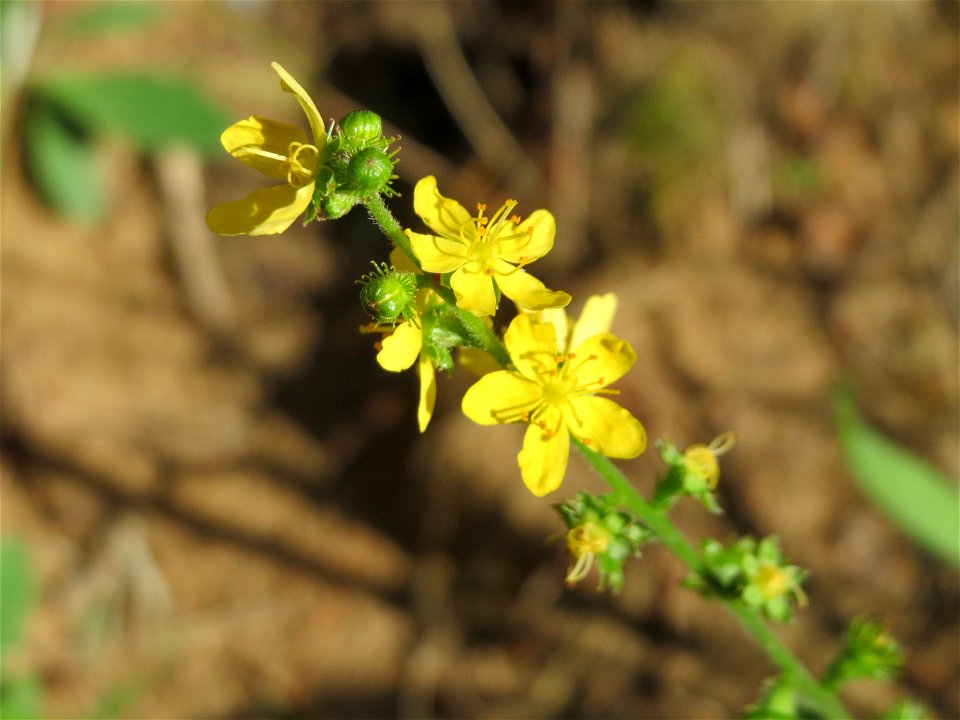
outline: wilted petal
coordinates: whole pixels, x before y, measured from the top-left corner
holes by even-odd
[[[578,319],[574,325],[570,340],[570,348],[575,348],[588,338],[594,335],[608,333],[612,324],[613,317],[616,311],[618,302],[616,295],[612,293],[607,293],[603,295],[592,295],[587,301]]]
[[[399,372],[412,366],[422,349],[422,330],[411,322],[407,321],[397,326],[393,333],[382,340],[382,348],[377,356],[377,362],[386,370],[393,372]]]
[[[520,268],[516,268],[501,260],[497,260],[494,265],[496,281],[502,292],[516,304],[519,308],[529,310],[538,310],[555,307],[564,307],[570,302],[571,298],[567,293],[560,291],[553,291],[546,288],[542,282]]]
[[[425,431],[431,419],[435,404],[436,394],[436,384],[434,366],[424,353],[419,355],[418,370],[420,381],[420,387],[418,409],[418,419],[419,429],[421,433]]]
[[[262,235],[282,233],[305,211],[312,198],[314,186],[312,183],[298,189],[285,185],[259,189],[243,199],[213,207],[206,216],[206,224],[215,233],[228,236],[245,234],[252,235]]]
[[[467,225],[473,227],[472,217],[468,211],[457,202],[441,195],[438,189],[435,177],[428,176],[419,180],[414,190],[414,209],[416,213],[431,230],[444,236],[456,238],[460,237],[461,228]]]
[[[252,116],[228,127],[221,135],[221,142],[226,151],[249,166],[276,180],[286,181],[288,170],[286,163],[291,143],[297,142],[302,144],[308,142],[306,135],[301,129],[289,124],[257,116]]]
[[[561,485],[568,462],[570,440],[566,429],[561,425],[558,432],[551,433],[532,423],[526,430],[522,449],[518,456],[518,462],[523,480],[528,489],[536,496],[542,496],[557,489]]]
[[[542,389],[538,384],[525,380],[513,373],[501,370],[486,374],[467,390],[462,400],[462,409],[468,418],[481,425],[492,425],[520,420],[523,412],[532,410],[542,397]]]
[[[315,145],[321,150],[325,145],[326,135],[324,123],[312,99],[304,89],[279,63],[272,62],[271,66],[280,77],[282,90],[293,93],[306,115],[311,128]]]
[[[622,458],[631,458],[640,454],[646,448],[646,433],[644,427],[633,415],[613,401],[603,397],[593,396],[582,396],[572,400],[564,415],[571,433],[598,453],[611,457]]]

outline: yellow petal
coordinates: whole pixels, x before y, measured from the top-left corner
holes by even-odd
[[[556,224],[553,216],[549,211],[540,209],[534,212],[516,227],[515,233],[518,237],[498,242],[498,255],[512,263],[528,263],[544,256],[552,249],[556,230]]]
[[[394,247],[389,254],[389,263],[395,267],[398,271],[422,274],[420,270],[403,250],[398,247]]]
[[[571,298],[567,293],[560,291],[553,291],[546,288],[541,281],[521,269],[517,268],[502,260],[497,260],[494,264],[496,281],[503,294],[512,300],[519,308],[529,310],[539,310],[554,307],[564,307],[570,302]]]
[[[579,345],[571,348],[575,356],[577,382],[581,386],[593,384],[598,388],[610,385],[625,374],[636,361],[636,355],[629,343],[609,333],[592,336]]]
[[[604,455],[619,458],[632,458],[644,451],[646,444],[646,435],[643,425],[629,412],[608,398],[593,396],[583,396],[572,399],[564,413],[570,432],[594,450]]]
[[[473,374],[479,377],[495,371],[499,371],[501,367],[497,361],[489,354],[485,351],[476,348],[460,347],[458,350],[458,358],[460,367]]]
[[[325,144],[326,135],[324,123],[313,101],[301,85],[278,63],[272,61],[271,66],[280,77],[282,90],[293,93],[306,115],[312,131],[314,142],[318,149],[322,149]]]
[[[497,307],[496,297],[492,278],[483,271],[477,263],[468,263],[467,265],[456,270],[450,278],[450,285],[456,296],[457,305],[478,316],[491,316],[495,314]]]
[[[618,303],[616,295],[612,293],[607,293],[603,295],[592,295],[587,301],[574,327],[570,340],[570,348],[576,348],[585,340],[591,336],[609,332]]]
[[[554,326],[556,333],[558,352],[564,353],[567,348],[567,339],[569,335],[569,324],[566,311],[562,308],[549,308],[535,312],[541,322],[549,323]]]
[[[410,240],[413,251],[419,260],[424,271],[432,273],[452,272],[461,266],[467,260],[466,253],[466,248],[460,241],[434,235],[417,233],[406,229],[406,234]]]
[[[206,220],[207,226],[215,233],[229,236],[245,234],[252,235],[262,235],[282,233],[303,213],[311,201],[314,185],[311,183],[298,189],[293,188],[288,185],[270,187],[259,189],[243,199],[215,206],[207,213]]]
[[[221,135],[221,142],[226,151],[246,164],[276,180],[286,181],[288,169],[285,165],[292,142],[307,143],[308,139],[301,129],[289,124],[256,116],[252,116],[228,127]]]
[[[422,330],[408,321],[397,326],[393,333],[383,340],[381,349],[377,356],[377,362],[386,370],[393,372],[405,370],[413,365],[422,349]]]
[[[528,489],[536,496],[542,496],[557,489],[562,483],[568,461],[570,441],[566,429],[561,425],[558,432],[551,434],[536,425],[530,424],[524,436],[523,447],[517,458],[523,480]]]
[[[448,237],[456,238],[460,237],[461,228],[465,226],[469,229],[474,227],[470,213],[458,203],[441,195],[438,189],[435,177],[427,176],[419,180],[414,190],[414,209],[416,213],[430,229],[439,234]]]
[[[418,410],[418,419],[419,429],[421,433],[425,431],[433,414],[436,396],[436,384],[434,366],[424,353],[420,353],[418,365],[418,372],[420,379],[420,388]]]
[[[519,420],[523,410],[531,411],[542,398],[542,388],[536,384],[524,379],[512,372],[501,370],[486,374],[467,390],[461,404],[464,414],[476,423],[483,425],[493,425]]]
[[[540,320],[535,313],[521,313],[511,323],[504,335],[504,343],[514,365],[522,375],[537,383],[542,382],[542,374],[554,371],[556,366],[557,340],[554,326]]]

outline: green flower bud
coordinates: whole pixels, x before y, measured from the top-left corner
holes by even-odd
[[[337,185],[334,170],[325,165],[321,165],[318,169],[315,184],[315,197],[319,196],[322,197],[334,192]]]
[[[379,138],[382,132],[382,121],[378,114],[368,110],[356,110],[346,115],[339,124],[344,135],[352,141],[358,143],[370,142]]]
[[[393,162],[389,156],[381,150],[371,147],[358,151],[350,160],[348,167],[349,178],[360,192],[376,192],[381,190],[391,179],[393,168]]]
[[[347,214],[360,199],[355,195],[348,193],[333,192],[321,200],[320,207],[323,217],[330,219],[337,219]]]
[[[376,323],[394,324],[400,319],[411,315],[416,291],[416,279],[413,273],[400,272],[384,264],[378,266],[373,262],[374,271],[362,278],[363,286],[360,293],[361,302],[365,310]]]

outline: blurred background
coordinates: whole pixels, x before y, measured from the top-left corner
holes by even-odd
[[[411,207],[412,185],[427,173],[466,207],[516,197],[522,214],[549,207],[559,222],[556,248],[536,266],[538,278],[573,295],[574,315],[590,293],[615,291],[621,300],[614,328],[639,354],[619,399],[657,436],[685,446],[734,429],[740,442],[723,461],[720,518],[687,501],[673,515],[690,538],[777,534],[787,555],[810,570],[809,605],[780,635],[816,672],[835,654],[847,621],[860,614],[882,621],[905,648],[908,661],[897,683],[850,686],[844,699],[864,717],[911,693],[942,718],[959,715],[958,573],[871,504],[846,469],[831,409],[831,390],[846,379],[868,424],[952,478],[958,476],[958,124],[958,4],[952,3],[383,2],[2,2],[2,527],[5,540],[5,617],[22,607],[25,620],[4,649],[4,698],[12,716],[187,718],[716,718],[737,716],[775,669],[723,609],[682,588],[680,563],[654,546],[628,565],[626,586],[618,597],[595,593],[594,578],[568,590],[561,523],[549,504],[601,486],[574,457],[562,490],[542,500],[525,491],[515,464],[522,427],[474,427],[458,410],[468,375],[439,378],[437,415],[425,436],[415,432],[416,376],[380,371],[353,283],[388,247],[361,211],[274,237],[216,238],[203,225],[205,209],[263,186],[263,179],[219,150],[219,131],[252,113],[306,125],[268,64],[278,60],[310,91],[326,119],[363,106],[379,113],[402,147],[393,209],[405,226],[420,227]],[[653,448],[621,467],[647,493],[659,468]]]

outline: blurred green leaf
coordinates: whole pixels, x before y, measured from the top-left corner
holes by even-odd
[[[42,197],[58,212],[72,218],[89,222],[96,221],[103,217],[107,204],[102,182],[101,169],[97,163],[95,149],[87,133],[73,123],[56,108],[40,100],[32,100],[28,105],[24,118],[25,161],[29,177]]]
[[[18,643],[22,635],[27,615],[33,602],[35,592],[29,559],[23,546],[19,541],[11,538],[5,538],[0,543],[0,611],[0,650],[6,650]]]
[[[692,63],[680,61],[666,71],[634,98],[627,112],[627,132],[631,143],[638,152],[653,163],[658,174],[666,176],[684,172],[721,147],[724,137],[725,115],[722,103],[703,69]]]
[[[4,677],[0,682],[0,717],[9,720],[34,720],[41,717],[41,710],[43,687],[36,677],[21,677],[14,679]]]
[[[92,720],[112,720],[123,717],[136,700],[144,693],[144,683],[139,681],[124,681],[116,684],[106,689],[98,699],[94,710],[88,717]]]
[[[89,36],[95,36],[110,32],[130,30],[146,26],[154,22],[159,16],[159,9],[155,3],[142,1],[113,2],[92,3],[68,16],[56,27],[57,31],[67,34]]]
[[[206,98],[200,88],[188,81],[153,73],[134,71],[119,71],[94,74],[63,74],[42,79],[32,89],[35,95],[55,105],[91,132],[119,134],[133,141],[142,152],[152,153],[174,144],[185,144],[204,154],[214,154],[220,152],[219,135],[228,122],[220,108]]]
[[[843,388],[836,390],[833,397],[834,415],[847,466],[860,487],[881,510],[915,540],[931,551],[955,565],[960,566],[960,501],[956,484],[945,475],[876,432],[861,420],[851,393]]]

